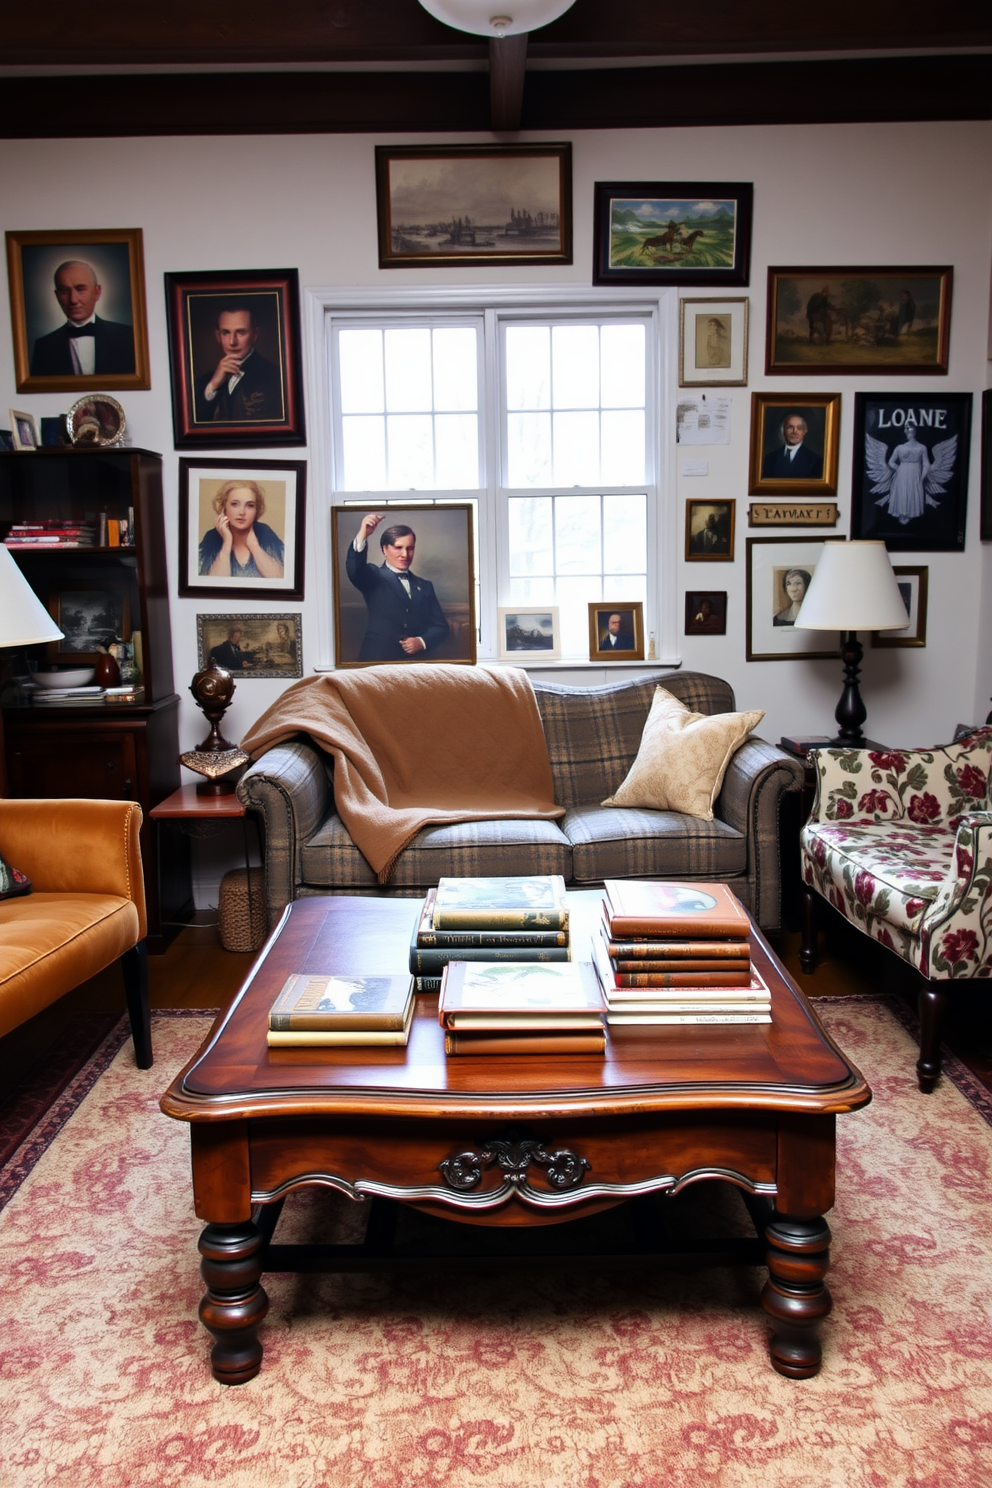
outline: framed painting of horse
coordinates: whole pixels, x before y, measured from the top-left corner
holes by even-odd
[[[753,191],[751,183],[680,182],[676,183],[596,183],[595,188],[593,284],[702,285],[748,285],[749,279]]]
[[[953,270],[951,267],[769,267],[768,274],[766,373],[772,375],[947,375]]]

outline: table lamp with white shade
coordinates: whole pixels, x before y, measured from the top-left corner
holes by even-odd
[[[0,543],[0,649],[20,647],[63,639],[63,634],[54,621],[21,572],[6,546]],[[0,718],[0,796],[5,795],[7,790],[2,729],[2,718]]]
[[[862,727],[868,714],[861,697],[858,678],[864,651],[856,632],[906,628],[909,617],[883,541],[848,541],[825,543],[795,622],[795,628],[843,632],[844,689],[834,715],[840,730],[831,744],[861,749],[867,742]]]

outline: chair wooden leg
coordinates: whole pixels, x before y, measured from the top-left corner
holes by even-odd
[[[920,1025],[920,1057],[916,1066],[920,1092],[931,1093],[940,1074],[941,1066],[940,1048],[950,1000],[948,983],[923,979],[918,998],[918,1010]]]
[[[802,900],[801,904],[802,912],[801,943],[799,957],[802,970],[807,973],[812,973],[816,968],[818,945],[818,895],[810,885],[803,883],[801,887]]]
[[[151,1067],[153,1063],[147,969],[147,948],[145,942],[141,941],[121,957],[121,963],[136,1063],[139,1068],[146,1069]]]

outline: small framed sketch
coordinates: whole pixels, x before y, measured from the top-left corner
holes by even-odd
[[[9,415],[11,426],[11,446],[15,451],[36,450],[39,446],[37,424],[34,415],[16,410],[10,408]]]
[[[855,394],[855,417],[851,528],[852,539],[883,540],[891,552],[963,551],[965,546],[967,489],[972,401],[971,393],[922,392],[915,394]]]
[[[560,659],[560,627],[558,606],[509,606],[498,608],[498,654],[500,659],[515,660],[533,659],[547,661]]]
[[[714,501],[690,498],[686,502],[685,545],[685,561],[732,561],[734,556],[735,520],[735,500]]]
[[[899,589],[907,609],[907,624],[904,629],[871,632],[871,647],[886,648],[902,648],[925,647],[928,592],[928,568],[924,566],[894,566],[893,569]]]
[[[680,299],[679,386],[745,386],[747,381],[748,353],[748,297],[726,299]]]
[[[773,538],[747,538],[746,660],[754,661],[796,658],[832,658],[840,656],[839,633],[836,644],[830,646],[830,632],[795,629],[795,622],[825,542],[844,540],[838,537],[818,538]]]
[[[837,492],[841,393],[768,394],[752,393],[749,492],[757,495],[798,494],[812,496],[833,495]]]
[[[302,621],[299,613],[197,614],[198,665],[201,670],[210,665],[217,665],[240,678],[279,678],[290,679],[302,677]]]
[[[304,556],[306,461],[235,461],[181,459],[179,463],[180,562],[179,567],[179,596],[197,595],[232,600],[302,600],[304,593]]]
[[[641,602],[622,601],[614,605],[602,602],[589,604],[589,656],[591,661],[626,660],[644,660],[643,607]]]
[[[690,636],[725,635],[727,624],[727,591],[688,591],[685,596],[685,635]]]

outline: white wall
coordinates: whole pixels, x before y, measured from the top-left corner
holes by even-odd
[[[4,229],[143,228],[153,389],[120,394],[133,442],[164,454],[176,686],[183,695],[196,668],[195,614],[228,604],[176,598],[178,454],[172,446],[163,274],[169,271],[296,266],[302,287],[493,283],[590,283],[594,181],[754,181],[752,279],[750,295],[751,333],[749,386],[732,390],[732,444],[697,452],[710,463],[708,478],[677,478],[675,491],[680,549],[685,496],[737,499],[736,560],[731,564],[678,564],[678,613],[686,587],[729,590],[728,635],[681,639],[683,665],[728,677],[742,706],[767,709],[762,734],[831,732],[841,679],[839,661],[745,662],[744,621],[749,419],[752,390],[788,391],[788,379],[763,376],[767,265],[954,264],[954,286],[949,375],[945,378],[808,378],[808,391],[842,391],[839,532],[849,527],[854,391],[981,391],[988,383],[989,284],[992,253],[992,124],[981,122],[594,132],[573,135],[575,263],[569,268],[379,270],[377,266],[373,145],[371,136],[328,136],[20,142],[6,150],[0,173],[0,212]],[[863,677],[873,737],[925,744],[949,738],[956,723],[984,717],[992,691],[991,604],[992,547],[978,543],[978,400],[976,396],[966,552],[899,556],[899,561],[930,564],[928,643],[924,650],[867,651]],[[329,494],[323,470],[309,467],[307,597],[302,607],[305,670],[317,663],[317,555],[327,541]],[[0,409],[23,407],[41,417],[65,410],[71,396],[16,394],[12,355],[0,353]],[[260,680],[240,682],[226,732],[239,738],[282,686]],[[206,732],[201,715],[184,696],[181,747],[191,748]],[[0,348],[9,345],[9,309],[6,295],[0,298]],[[260,457],[306,457],[307,450],[259,451]],[[306,415],[312,431],[323,413],[309,398]]]

